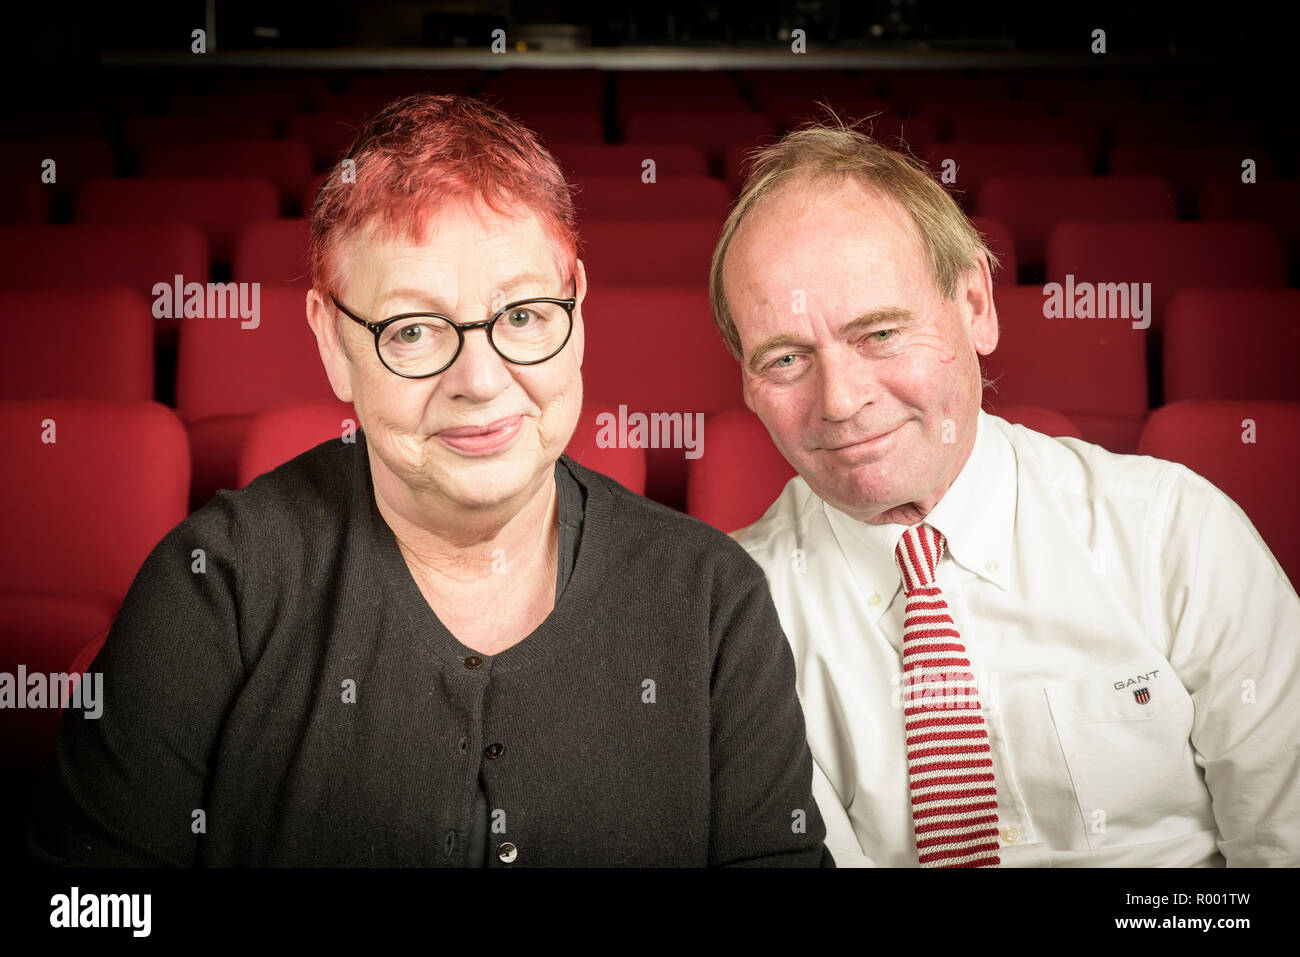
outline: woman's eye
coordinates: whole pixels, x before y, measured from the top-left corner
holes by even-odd
[[[405,344],[413,344],[419,341],[424,336],[425,330],[424,325],[414,324],[402,328],[398,334],[398,338]]]
[[[533,315],[531,311],[526,309],[519,309],[513,311],[507,315],[506,322],[514,328],[522,328],[528,325],[533,319]]]

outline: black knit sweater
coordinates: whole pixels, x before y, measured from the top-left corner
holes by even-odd
[[[70,710],[60,723],[53,757],[34,801],[27,842],[37,862],[88,865],[188,865],[461,866],[466,860],[476,784],[482,775],[491,809],[488,866],[750,865],[833,866],[811,790],[811,759],[795,689],[793,659],[759,567],[727,536],[563,458],[559,461],[587,491],[581,542],[572,577],[549,617],[524,640],[494,656],[477,655],[447,632],[421,593],[375,501],[363,436],[354,443],[326,442],[237,492],[225,491],[163,538],[140,570],[92,670],[104,673],[104,709],[98,721]]]

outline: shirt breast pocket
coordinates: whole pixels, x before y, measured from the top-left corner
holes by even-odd
[[[1046,689],[1053,720],[1071,778],[1089,847],[1095,849],[1161,841],[1215,827],[1208,790],[1190,742],[1194,709],[1190,695],[1164,663],[1135,662],[1074,679]]]

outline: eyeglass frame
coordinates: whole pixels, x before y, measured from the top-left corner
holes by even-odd
[[[501,308],[490,319],[468,323],[459,323],[447,316],[431,312],[414,312],[397,314],[379,322],[369,322],[354,313],[341,303],[334,293],[329,293],[331,301],[344,315],[371,331],[374,337],[376,355],[387,370],[403,378],[414,379],[429,378],[447,371],[459,357],[465,342],[465,332],[483,327],[491,348],[501,359],[512,364],[527,366],[536,365],[553,359],[565,348],[572,335],[573,327],[573,314],[577,304],[575,277],[573,297],[563,299],[548,297],[533,297],[509,303]],[[433,372],[420,375],[409,375],[396,371],[385,360],[380,349],[380,334],[390,325],[399,320],[422,317],[443,320],[455,329],[458,339],[457,348],[450,360],[442,367]],[[546,303],[559,305],[564,308],[569,321],[565,338],[553,353],[545,358],[533,360],[514,360],[504,355],[496,345],[492,335],[492,328],[499,319],[511,309],[531,303]]]

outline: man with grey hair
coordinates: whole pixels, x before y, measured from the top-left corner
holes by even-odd
[[[814,790],[837,862],[897,866],[1243,866],[1300,865],[1300,599],[1248,518],[1220,490],[1181,465],[1033,432],[981,411],[980,357],[995,350],[999,333],[991,276],[996,263],[959,207],[922,167],[850,127],[831,125],[799,129],[758,155],[715,251],[710,284],[716,322],[742,367],[744,396],[797,474],[759,522],[735,535],[764,569],[795,657],[814,767]]]

